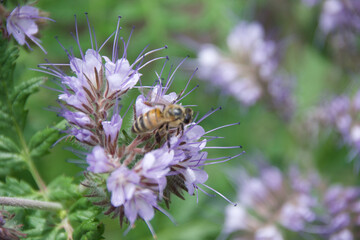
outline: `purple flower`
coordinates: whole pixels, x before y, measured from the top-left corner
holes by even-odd
[[[68,132],[78,140],[79,142],[87,144],[91,146],[94,146],[98,144],[99,143],[99,139],[94,135],[94,133],[86,129],[83,129],[71,128]]]
[[[109,157],[101,146],[95,146],[90,154],[87,155],[86,160],[89,165],[90,166],[86,169],[94,173],[102,173],[109,172],[114,169],[115,165],[110,161]]]
[[[151,183],[153,180],[158,186],[159,196],[162,197],[163,190],[166,185],[166,175],[170,170],[171,163],[173,162],[174,152],[163,148],[161,149],[157,149],[145,154],[140,166],[141,175],[146,178],[146,183]]]
[[[294,173],[287,175],[282,174],[278,168],[274,167],[261,167],[259,177],[252,177],[246,176],[240,179],[240,183],[238,195],[240,209],[233,209],[234,213],[230,213],[227,209],[224,227],[224,232],[229,234],[234,232],[234,236],[259,236],[259,239],[283,239],[282,233],[276,225],[281,225],[285,228],[291,231],[298,232],[307,231],[307,225],[314,221],[316,217],[314,210],[316,203],[315,197],[311,195],[312,188],[306,187],[315,185],[312,178],[302,178]],[[234,222],[240,221],[244,224]],[[240,235],[235,234],[240,231]],[[251,239],[250,237],[244,239]]]
[[[21,45],[25,44],[31,49],[30,44],[26,41],[26,37],[27,37],[38,46],[39,46],[42,51],[46,54],[47,53],[43,47],[40,44],[41,41],[34,36],[38,33],[39,29],[37,24],[40,19],[52,20],[48,18],[42,17],[40,12],[37,8],[30,6],[18,6],[11,12],[7,19],[7,31],[9,35],[13,35],[17,42]]]
[[[152,219],[154,215],[154,209],[157,205],[157,198],[155,194],[151,191],[147,189],[141,189],[143,190],[136,191],[131,199],[125,203],[124,210],[125,208],[125,214],[128,219],[130,223],[130,225],[133,225],[138,215],[147,222],[148,221]]]
[[[352,151],[350,156],[350,160],[359,155],[360,149],[360,123],[358,120],[358,115],[360,110],[360,106],[359,102],[360,90],[353,97],[344,95],[338,96],[332,100],[322,106],[318,108],[317,112],[326,112],[326,115],[316,116],[315,114],[315,122],[319,122],[319,123],[328,127],[334,128],[341,136],[344,142],[350,147]]]
[[[329,239],[343,239],[340,237],[349,237],[345,239],[352,239],[356,236],[356,232],[352,231],[360,226],[359,217],[360,219],[360,213],[359,209],[360,203],[359,196],[360,198],[360,188],[354,187],[345,187],[338,185],[330,186],[325,194],[323,202],[326,215],[324,217],[328,223],[326,227],[326,235],[329,236]]]
[[[120,206],[133,198],[137,187],[140,181],[140,176],[136,173],[126,167],[120,167],[113,171],[107,179],[107,188],[111,193],[111,204],[116,207]]]
[[[89,127],[87,128],[92,128],[93,126],[92,118],[91,120],[88,115],[82,112],[73,112],[66,109],[65,109],[59,114],[63,117],[70,123],[78,126],[82,128]]]
[[[360,17],[356,13],[360,8],[360,3],[356,0],[351,0],[345,3],[340,0],[325,0],[320,18],[320,29],[326,34],[328,34],[337,31],[351,30],[360,31],[360,22],[359,24]]]
[[[278,73],[278,48],[273,41],[266,40],[264,29],[259,23],[255,22],[250,23],[246,22],[241,22],[232,30],[227,39],[227,43],[229,51],[225,53],[216,47],[210,44],[206,44],[201,47],[199,51],[197,60],[199,64],[199,77],[210,82],[221,89],[223,93],[233,96],[242,104],[246,106],[252,106],[261,99],[268,98],[264,100],[269,103],[271,107],[277,110],[283,117],[288,118],[291,114],[293,110],[293,100],[291,94],[291,83],[287,77]]]
[[[122,121],[123,121],[120,115],[116,112],[115,112],[111,119],[111,121],[103,121],[102,124],[105,136],[105,142],[109,149],[112,154],[114,154],[116,149],[117,142],[120,130],[122,125]]]
[[[108,57],[104,56],[105,62],[106,60],[105,67],[105,73],[109,86],[109,95],[119,91],[125,91],[134,87],[137,83],[140,78],[141,74],[137,71],[133,70],[133,66],[130,66],[130,64],[128,60],[123,58],[116,60],[116,62],[115,63],[111,61]]]

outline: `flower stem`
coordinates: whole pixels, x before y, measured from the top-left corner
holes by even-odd
[[[51,202],[35,200],[26,199],[22,198],[8,197],[0,197],[0,205],[11,206],[15,206],[25,208],[37,209],[46,210],[61,210],[64,208],[63,207],[60,203],[56,202]]]
[[[43,194],[45,196],[44,194],[46,190],[46,185],[44,181],[42,179],[30,155],[30,153],[27,145],[23,136],[22,132],[16,122],[15,123],[16,129],[19,137],[20,139],[21,144],[23,148],[23,155],[24,159],[27,164],[29,168],[29,170],[35,181],[39,189]]]

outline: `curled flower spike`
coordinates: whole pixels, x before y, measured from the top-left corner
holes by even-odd
[[[32,50],[29,44],[26,40],[26,37],[30,39],[34,43],[46,54],[48,54],[40,44],[41,40],[34,36],[39,32],[39,28],[38,24],[42,21],[46,20],[55,21],[51,19],[46,17],[45,17],[43,12],[36,8],[35,7],[26,5],[27,6],[19,6],[14,9],[7,18],[6,22],[6,26],[8,34],[13,36],[17,42],[21,45],[25,44]]]
[[[102,56],[99,49],[92,43],[92,48],[85,51],[81,50],[77,30],[75,37],[79,47],[81,59],[66,51],[69,58],[69,64],[56,64],[48,63],[40,65],[40,71],[52,75],[58,79],[62,88],[59,98],[60,106],[59,115],[67,120],[70,126],[65,132],[73,137],[91,151],[86,155],[87,170],[83,184],[92,191],[88,196],[94,198],[94,203],[107,209],[104,214],[118,217],[121,225],[125,222],[129,223],[129,228],[133,227],[137,219],[142,219],[148,226],[154,237],[155,233],[150,223],[157,209],[174,221],[172,217],[158,205],[163,201],[169,206],[172,193],[183,199],[183,190],[192,195],[199,190],[204,191],[201,186],[216,192],[217,191],[204,184],[209,177],[204,169],[205,165],[225,162],[242,154],[242,152],[234,156],[212,159],[208,157],[208,153],[204,151],[209,139],[206,134],[224,127],[234,126],[238,124],[228,124],[207,132],[198,124],[220,108],[211,111],[197,121],[193,121],[193,110],[180,102],[197,87],[187,91],[191,77],[183,90],[178,93],[173,92],[167,93],[175,77],[175,74],[185,59],[169,74],[166,83],[162,84],[162,72],[169,58],[165,57],[158,57],[143,63],[145,57],[166,47],[153,50],[146,53],[142,52],[133,63],[126,59],[128,43],[123,42],[124,52],[120,58],[118,53],[119,25],[119,18],[113,44],[112,57]],[[120,115],[122,107],[121,98],[139,82],[142,75],[139,71],[148,64],[158,59],[166,59],[155,86],[137,86],[142,94],[137,96],[134,107],[134,116],[132,126],[132,136],[123,128],[124,114]],[[71,75],[66,74],[60,67],[70,67]],[[90,37],[94,35],[89,25]],[[230,202],[227,198],[217,192],[221,196]],[[150,90],[145,94],[145,89]]]

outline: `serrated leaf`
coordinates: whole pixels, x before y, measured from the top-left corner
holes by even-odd
[[[64,120],[60,122],[57,125],[52,128],[47,128],[34,134],[29,143],[30,154],[33,159],[35,159],[46,154],[51,146],[58,140],[61,134],[60,131],[66,128],[66,121]]]
[[[98,207],[94,205],[86,198],[81,198],[72,206],[71,207],[69,213],[69,218],[71,222],[82,222],[89,219],[94,218],[99,214],[101,213],[101,209]]]
[[[18,196],[16,197],[22,196],[22,197],[26,196],[28,197],[33,195],[35,193],[34,192],[31,186],[27,183],[23,181],[19,180],[9,177],[7,177],[5,183],[1,182],[0,183],[0,196],[6,196],[13,197]]]
[[[13,74],[15,66],[15,62],[18,57],[18,49],[13,47],[9,48],[8,47],[8,42],[4,37],[3,39],[2,34],[0,31],[0,100],[5,101],[7,97],[9,92],[12,90],[13,82]]]
[[[0,129],[3,128],[7,128],[12,127],[13,123],[12,125],[11,116],[9,114],[2,109],[0,109]]]
[[[12,92],[10,98],[9,96],[9,101],[12,103],[13,113],[16,120],[19,124],[21,128],[22,129],[23,129],[27,115],[27,110],[24,109],[24,107],[28,97],[33,93],[37,91],[40,85],[44,83],[45,79],[46,78],[33,78],[16,86]]]
[[[18,153],[19,151],[19,149],[17,145],[9,138],[3,135],[0,135],[0,152]]]
[[[50,200],[54,201],[58,201],[62,203],[64,203],[64,201],[73,200],[79,197],[80,195],[79,190],[77,185],[73,183],[73,178],[64,176],[60,176],[57,178],[49,184],[47,189],[48,191],[48,196]]]
[[[73,235],[74,239],[83,240],[94,240],[105,239],[101,236],[104,232],[104,224],[99,222],[96,218],[95,218],[87,220],[81,223],[81,225],[76,228]]]

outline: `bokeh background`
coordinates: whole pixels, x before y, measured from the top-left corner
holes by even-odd
[[[319,29],[319,17],[322,6],[310,6],[299,0],[244,1],[226,0],[155,0],[151,1],[141,0],[126,1],[104,0],[77,0],[47,1],[41,0],[35,5],[48,13],[56,22],[50,22],[41,32],[42,45],[47,49],[49,55],[44,55],[39,48],[34,47],[34,51],[30,52],[25,47],[21,48],[20,59],[17,65],[16,76],[17,82],[43,74],[31,70],[48,59],[52,62],[67,63],[66,54],[56,40],[55,35],[66,48],[73,46],[76,53],[77,46],[70,32],[75,32],[74,14],[77,16],[81,44],[83,49],[90,47],[88,28],[84,12],[87,12],[92,26],[95,30],[99,45],[115,30],[118,16],[122,16],[120,33],[126,40],[133,26],[135,27],[128,50],[128,56],[131,62],[147,44],[151,50],[168,44],[168,49],[160,52],[157,56],[166,55],[170,56],[170,63],[176,65],[189,54],[186,67],[180,68],[171,89],[178,92],[185,86],[188,79],[197,66],[196,61],[198,44],[211,43],[216,45],[221,49],[226,49],[226,39],[231,30],[240,21],[257,21],[263,25],[267,36],[280,45],[281,70],[292,76],[293,86],[293,97],[296,103],[292,117],[286,121],[261,101],[250,107],[243,106],[231,96],[227,96],[208,82],[202,81],[195,76],[190,85],[201,85],[196,91],[184,99],[183,103],[198,105],[193,109],[202,115],[212,108],[222,106],[223,109],[205,120],[202,126],[207,130],[230,123],[241,122],[239,126],[221,129],[215,135],[226,137],[210,143],[215,146],[228,146],[241,145],[247,153],[227,163],[206,167],[209,177],[208,184],[235,202],[237,185],[233,181],[236,174],[244,170],[251,171],[255,162],[262,161],[278,167],[284,172],[292,165],[296,165],[303,171],[317,171],[325,182],[355,185],[359,183],[358,173],[354,169],[354,162],[359,157],[349,158],[350,147],[343,143],[340,135],[334,129],[325,128],[318,132],[309,129],[308,113],[338,94],[353,94],[358,88],[358,62],[354,59],[340,59],[334,50],[326,36],[321,36]],[[162,213],[157,213],[151,222],[159,239],[216,239],[222,230],[224,219],[224,208],[229,204],[217,194],[212,198],[200,192],[198,204],[195,196],[187,197],[185,201],[174,198],[169,211],[177,221],[177,227]],[[65,148],[74,146],[68,141],[64,140],[52,148],[50,154],[36,162],[41,174],[47,183],[59,175],[73,176],[80,181],[82,168],[68,161],[77,157]],[[29,120],[26,131],[29,136],[45,126],[51,126],[60,121],[55,112],[47,110],[50,106],[56,106],[57,93],[46,88],[41,88],[39,93],[32,96],[28,102]],[[138,221],[136,227],[124,237],[117,221],[103,217],[106,229],[105,239],[153,239],[145,223]],[[143,84],[152,84],[156,78],[155,71],[161,71],[162,61],[148,65],[143,71]],[[240,149],[218,149],[209,151],[209,156],[217,157],[235,155]],[[128,106],[138,94],[134,88],[123,101],[124,106]],[[107,44],[102,53],[111,54],[111,44]],[[22,172],[22,178],[31,179],[27,172]],[[51,87],[56,86],[49,80],[45,86]],[[128,122],[124,127],[130,129],[132,123]]]

